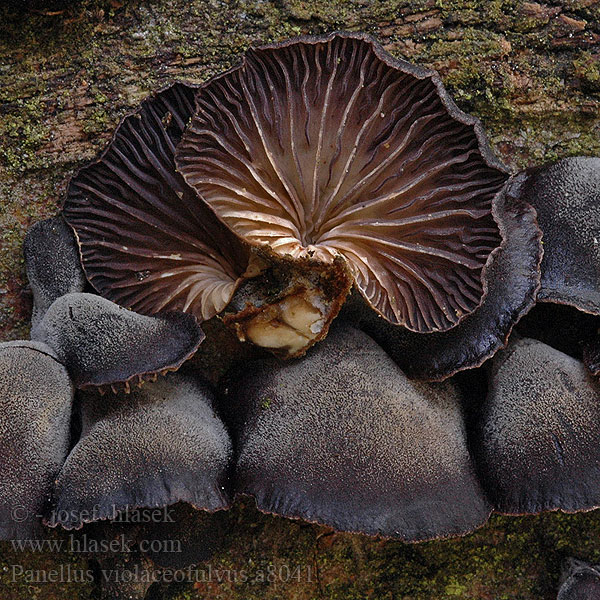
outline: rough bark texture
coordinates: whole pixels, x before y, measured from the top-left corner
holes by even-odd
[[[0,6],[0,341],[27,336],[31,303],[24,273],[21,245],[26,228],[35,221],[55,213],[71,172],[102,150],[119,119],[152,90],[176,79],[199,82],[231,65],[248,45],[337,29],[361,30],[375,34],[391,53],[439,70],[461,108],[482,118],[496,152],[515,169],[570,155],[600,155],[600,3],[596,0],[571,0],[543,3],[508,0],[419,0],[415,2],[352,0],[130,0],[74,0],[70,2],[15,2]],[[493,518],[489,525],[466,539],[411,546],[330,532],[323,528],[261,515],[242,505],[229,515],[237,527],[230,549],[212,559],[212,583],[162,585],[154,597],[251,599],[300,598],[438,599],[443,598],[539,599],[555,597],[561,559],[572,554],[592,562],[600,561],[600,517],[594,513],[572,516],[550,514],[535,518]],[[64,569],[88,568],[79,554],[17,552],[4,544],[0,559],[0,597],[10,599],[87,598],[93,587],[90,583],[42,584],[26,569]],[[219,584],[216,569],[230,571]],[[23,573],[15,579],[13,565],[22,565]],[[249,582],[238,579],[244,569]]]

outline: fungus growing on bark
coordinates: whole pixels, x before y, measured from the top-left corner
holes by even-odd
[[[125,309],[102,297],[85,293],[75,293],[62,296],[53,303],[36,329],[35,338],[51,347],[68,370],[76,386],[81,389],[96,387],[102,389],[122,387],[128,392],[131,385],[141,384],[144,380],[155,379],[158,374],[176,370],[195,352],[204,338],[204,334],[193,315],[177,312],[148,317]]]
[[[223,221],[249,245],[269,248],[277,254],[331,264],[339,254],[346,260],[359,290],[372,307],[387,320],[419,332],[443,331],[452,328],[481,304],[487,289],[486,265],[493,250],[501,244],[501,234],[492,214],[492,200],[507,179],[506,172],[490,152],[478,120],[461,112],[449,97],[436,73],[394,59],[368,36],[357,34],[332,34],[324,37],[304,38],[250,50],[240,66],[201,85],[196,93],[197,110],[176,150],[177,169]]]
[[[480,306],[457,326],[448,331],[423,335],[393,326],[381,319],[376,318],[356,293],[344,309],[342,315],[354,323],[376,340],[397,363],[409,377],[425,380],[442,380],[461,370],[478,367],[505,345],[514,326],[535,304],[540,282],[540,263],[542,259],[541,231],[537,225],[535,209],[513,194],[513,185],[510,181],[494,199],[493,210],[501,229],[503,240],[501,247],[494,251],[488,269],[488,293]]]
[[[149,383],[125,397],[109,394],[101,398],[88,392],[81,398],[82,426],[81,438],[67,458],[56,480],[54,506],[48,523],[52,526],[60,525],[68,529],[81,527],[84,523],[113,518],[120,511],[149,507],[164,507],[180,502],[186,502],[199,509],[214,511],[226,508],[228,503],[225,487],[226,473],[231,453],[231,443],[223,424],[214,412],[212,391],[197,379],[177,374],[172,374],[153,383]]]
[[[344,265],[324,265],[308,259],[290,269],[290,263],[266,249],[254,251],[223,224],[174,169],[174,149],[193,110],[194,89],[177,83],[145,101],[137,112],[125,118],[118,128],[110,145],[98,160],[83,169],[72,179],[63,209],[64,217],[76,232],[85,271],[92,285],[105,297],[138,312],[151,315],[164,310],[179,310],[192,313],[202,322],[225,309],[243,278],[277,279],[276,289],[270,287],[248,300],[236,316],[231,310],[226,321],[240,337],[270,348],[283,357],[300,354],[315,341],[326,335],[330,321],[335,317],[351,285],[351,278]]]
[[[49,347],[38,342],[15,341],[0,344],[0,539],[27,539],[40,531],[40,517],[46,509],[56,473],[60,468],[68,452],[70,437],[70,418],[74,390],[66,370]]]
[[[519,196],[535,207],[543,234],[544,256],[541,267],[542,277],[538,300],[569,305],[588,313],[600,315],[600,158],[584,157],[565,158],[553,164],[530,169],[519,176],[521,188]]]
[[[600,388],[579,361],[536,340],[524,338],[512,341],[508,348],[495,357],[489,378],[489,391],[478,418],[473,448],[484,486],[496,509],[507,514],[537,513],[546,510],[580,511],[600,507]]]
[[[32,290],[34,302],[31,326],[34,333],[39,323],[52,303],[61,296],[69,293],[84,292],[86,280],[80,263],[77,246],[72,230],[67,226],[63,219],[59,216],[35,223],[27,232],[23,246],[28,280]]]
[[[340,325],[332,329],[327,338],[301,359],[284,363],[271,359],[259,361],[230,376],[225,386],[226,398],[236,442],[235,492],[254,496],[260,510],[328,525],[340,530],[377,534],[413,541],[468,533],[487,520],[491,509],[476,479],[466,443],[459,394],[453,384],[424,384],[411,382],[373,340],[358,330]]]
[[[146,315],[168,308],[192,312],[202,320],[222,312],[244,279],[255,279],[225,319],[242,340],[250,340],[284,357],[299,356],[325,335],[354,281],[371,307],[392,323],[420,332],[445,331],[455,326],[482,303],[488,288],[487,266],[492,252],[501,244],[501,232],[492,212],[492,200],[507,179],[506,171],[491,154],[479,122],[459,110],[446,93],[437,74],[393,59],[367,35],[335,34],[323,37],[305,38],[249,51],[241,65],[195,89],[178,84],[147,100],[137,112],[123,120],[105,154],[72,178],[63,214],[78,236],[84,268],[90,281],[103,296]],[[265,280],[277,280],[276,290],[265,289]],[[259,290],[256,296],[248,297],[248,289]]]

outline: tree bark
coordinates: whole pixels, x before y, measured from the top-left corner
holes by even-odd
[[[584,0],[542,3],[511,0],[420,0],[416,2],[353,0],[153,0],[87,0],[80,2],[5,4],[0,10],[0,341],[27,336],[31,302],[21,255],[21,242],[29,224],[56,213],[70,175],[104,147],[119,120],[150,92],[175,80],[200,82],[234,64],[249,45],[338,29],[372,32],[392,54],[437,70],[461,108],[480,117],[499,156],[514,170],[571,155],[600,155],[600,1]],[[199,583],[195,592],[206,598],[378,598],[553,598],[561,559],[570,552],[582,558],[597,559],[600,551],[600,519],[596,514],[513,519],[494,518],[482,531],[462,540],[409,546],[330,532],[323,528],[261,515],[248,506],[233,511],[240,524],[230,549],[212,562],[224,569],[266,571],[269,564],[299,567],[299,580],[258,583]],[[25,557],[6,549],[0,562],[9,567],[16,561],[49,567],[67,559],[51,555]],[[59,593],[43,585],[37,598],[74,597],[85,588],[64,584]],[[29,598],[26,584],[0,582],[0,597]],[[195,586],[163,588],[165,597],[181,597]]]

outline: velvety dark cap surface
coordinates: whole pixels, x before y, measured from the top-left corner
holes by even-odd
[[[26,539],[38,532],[41,516],[47,507],[55,475],[60,469],[69,449],[71,409],[73,396],[73,388],[66,371],[50,348],[41,343],[24,341],[0,343],[0,539]]]
[[[193,314],[171,313],[154,317],[147,317],[125,309],[104,298],[91,294],[79,293],[64,295],[53,303],[36,330],[35,337],[52,347],[69,372],[78,388],[101,387],[122,384],[127,390],[130,384],[136,384],[159,373],[176,369],[195,352],[205,337]]]
[[[542,265],[542,285],[538,296],[539,300],[571,305],[585,312],[600,314],[600,158],[584,157],[573,157],[564,159],[549,165],[532,169],[527,174],[520,196],[536,208],[540,226],[543,232],[544,254]]]
[[[600,597],[600,566],[587,564],[582,561],[571,559],[571,563],[569,571],[559,590],[557,600],[598,600]]]
[[[80,262],[76,240],[72,231],[65,222],[63,218],[59,216],[35,223],[27,232],[23,246],[27,275],[33,293],[34,303],[32,318],[32,329],[36,328],[46,311],[55,300],[64,294],[84,291],[86,280]]]
[[[559,509],[570,512],[594,508],[600,505],[600,388],[580,362],[536,340],[524,338],[512,341],[507,349],[495,357],[489,380],[489,392],[480,414],[473,446],[483,484],[498,511],[510,514],[537,513],[542,511]]]
[[[197,508],[213,511],[226,508],[228,503],[224,485],[231,452],[231,442],[223,424],[214,411],[212,393],[206,385],[193,378],[172,374],[126,395],[108,394],[104,396],[88,393],[81,396],[83,427],[81,438],[69,455],[57,479],[53,512],[48,522],[68,528],[78,527],[87,522],[113,518],[118,511],[147,507],[162,507],[184,501]]]
[[[303,358],[287,363],[267,360],[244,366],[243,372],[228,382],[226,402],[233,414],[237,453],[236,492],[254,495],[260,510],[322,523],[340,530],[379,534],[413,541],[467,533],[486,521],[490,508],[475,477],[466,443],[458,392],[451,384],[422,384],[411,382],[373,340],[355,329],[338,326]]]

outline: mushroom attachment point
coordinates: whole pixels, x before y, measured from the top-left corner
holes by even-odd
[[[486,293],[486,266],[493,250],[502,243],[499,227],[492,214],[492,200],[508,178],[505,170],[491,154],[479,121],[461,112],[449,97],[436,73],[394,59],[369,37],[361,34],[333,34],[321,37],[302,38],[249,50],[240,66],[201,85],[196,92],[197,110],[176,149],[177,169],[224,223],[246,243],[299,259],[308,257],[330,265],[338,255],[345,259],[360,292],[372,308],[390,322],[418,332],[444,331],[453,327],[480,305]]]
[[[236,449],[234,488],[237,493],[254,496],[259,509],[265,512],[321,523],[337,529],[416,541],[467,533],[484,523],[491,509],[476,478],[466,442],[459,392],[451,383],[429,384],[411,382],[377,344],[365,334],[350,327],[338,325],[333,327],[327,338],[298,360],[285,362],[269,359],[256,362],[230,374],[225,383],[225,411],[229,411]]]
[[[352,284],[352,277],[345,261],[339,256],[329,265],[308,258],[294,259],[284,257],[273,259],[272,255],[257,250],[256,256],[262,255],[260,275],[244,281],[240,286],[223,314],[224,323],[233,328],[241,341],[248,341],[268,349],[281,359],[302,356],[310,346],[325,337],[333,319],[339,312]]]

